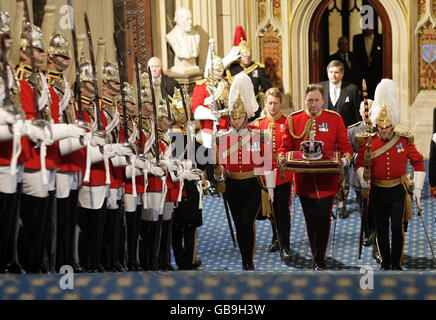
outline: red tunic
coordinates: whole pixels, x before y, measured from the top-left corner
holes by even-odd
[[[205,83],[200,85],[198,83],[194,88],[191,103],[191,110],[193,115],[196,109],[200,106],[202,106],[206,108],[211,109],[210,105],[204,105],[204,100],[210,96],[210,95],[207,89],[207,83],[212,81],[208,80]],[[213,120],[200,120],[200,129],[206,133],[211,134],[213,133]],[[220,118],[219,125],[216,130],[229,130],[229,116],[223,116]]]
[[[124,187],[124,181],[125,179],[123,169],[122,167],[114,167],[111,161],[110,162],[110,173],[111,179],[110,188],[119,188]],[[103,110],[108,106],[112,106],[113,105],[113,101],[104,97],[100,100],[101,102],[101,106]],[[114,129],[111,133],[115,135],[116,137],[116,133],[113,131],[120,131],[117,129],[119,126],[119,121],[118,123]],[[107,119],[107,126],[113,120],[111,119]],[[117,137],[119,141],[121,141],[120,137]],[[114,144],[118,141],[113,141]],[[104,117],[106,118],[106,114]]]
[[[20,95],[23,109],[26,115],[26,119],[35,119],[34,94],[32,88],[24,77],[20,81],[21,90]],[[61,167],[61,160],[59,150],[58,143],[53,143],[53,145],[47,147],[47,152],[45,160],[47,169],[55,169]],[[25,168],[41,170],[40,153],[40,148],[31,147],[29,150],[29,155],[25,164]],[[59,99],[56,93],[51,86],[49,90],[52,102],[51,107],[51,116],[55,123],[59,123]]]
[[[371,178],[381,180],[392,180],[400,178],[406,174],[407,164],[408,160],[409,160],[415,171],[425,171],[423,156],[416,148],[414,144],[408,145],[408,137],[400,137],[400,138],[395,145],[385,152],[371,161]],[[371,153],[383,147],[387,143],[381,139],[377,132],[371,139]],[[366,137],[364,144],[359,147],[356,168],[364,167],[364,156],[368,139]]]
[[[137,194],[143,194],[145,190],[144,189],[145,184],[144,183],[144,175],[140,175],[135,177],[135,182],[136,190]],[[132,179],[129,179],[125,178],[125,184],[124,186],[126,195],[127,194],[132,194],[133,192],[133,186]],[[120,141],[124,142],[124,128],[121,124],[120,133]],[[142,132],[141,132],[143,139],[143,144],[145,144],[146,140],[146,135]],[[136,117],[131,117],[130,116],[129,121],[137,122]],[[140,141],[136,141],[138,146]],[[125,170],[124,172],[124,178],[125,176]],[[123,169],[126,170],[126,168]]]
[[[69,154],[61,157],[62,163],[60,170],[62,172],[74,172],[85,171],[86,167],[86,148],[84,148]],[[87,112],[83,111],[83,121],[87,123],[92,123],[91,118]],[[83,97],[82,98],[82,106],[90,106],[91,101]],[[77,120],[79,117],[77,105],[76,101],[75,115]]]
[[[327,110],[321,110],[319,114],[314,117],[315,123],[315,140],[319,140],[324,142],[323,151],[339,151],[341,155],[351,159],[351,154],[353,154],[353,150],[348,138],[347,131],[341,116],[335,112]],[[294,173],[295,195],[319,199],[334,195],[337,193],[339,186],[339,173]],[[312,118],[305,109],[292,114],[287,118],[282,139],[282,143],[279,149],[279,153],[284,155],[289,151],[296,150],[300,150],[300,144],[302,141],[309,140],[309,130],[305,135],[298,139],[292,137],[289,124],[292,123],[294,137],[302,135],[306,125],[307,121],[311,121]]]
[[[82,185],[87,186],[101,186],[106,184],[106,173],[104,163],[104,161],[101,161],[92,165],[91,164],[90,181],[88,182],[82,182]],[[100,107],[100,111],[102,126],[102,130],[104,130],[107,125],[106,117],[105,116],[102,109]],[[94,108],[91,109],[93,110],[87,108],[84,113],[88,113],[88,117],[94,122],[96,120],[94,116]],[[85,169],[83,169],[83,175],[85,175]],[[84,118],[85,120],[85,115]]]
[[[233,128],[228,131],[219,138],[219,142],[217,142],[217,150],[219,157],[219,163],[224,166],[230,178],[232,178],[230,174],[242,175],[251,173],[255,168],[259,168],[264,165],[268,167],[270,164],[271,159],[265,158],[263,156],[263,143],[260,138],[260,130],[256,131],[251,128],[252,127],[243,129],[238,132]],[[245,177],[249,178],[250,176]]]
[[[273,118],[267,112],[266,116],[256,119],[253,124],[263,130],[267,130],[271,136],[272,142],[272,170],[277,169],[277,162],[278,148],[280,147],[281,143],[286,120],[286,116],[280,113]],[[277,170],[276,181],[276,185],[278,185],[290,182],[292,179],[292,171],[284,171],[284,178],[282,181],[282,175],[280,171],[281,170]]]

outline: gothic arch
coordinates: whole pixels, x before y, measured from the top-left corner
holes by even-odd
[[[310,37],[310,31],[316,17],[318,10],[323,9],[328,5],[329,0],[318,0],[308,1],[300,0],[297,5],[290,20],[292,55],[291,59],[292,73],[292,102],[295,109],[301,109],[304,101],[304,89],[310,81],[310,61],[313,57],[309,56],[309,52],[308,48],[312,48],[316,49],[317,44],[314,37]],[[387,26],[383,25],[384,28],[389,27],[391,40],[389,42],[390,46],[387,50],[386,55],[390,55],[392,63],[390,65],[391,69],[384,70],[384,75],[393,79],[396,83],[399,89],[400,95],[400,104],[402,124],[408,125],[408,98],[409,94],[408,77],[409,60],[408,51],[408,38],[404,35],[408,35],[407,20],[404,10],[399,0],[394,1],[390,0],[370,0],[371,3],[380,15],[385,14],[384,19],[389,23]]]

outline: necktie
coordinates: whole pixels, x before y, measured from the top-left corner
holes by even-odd
[[[338,88],[335,86],[332,91],[332,95],[331,99],[333,106],[337,104],[336,103],[338,99],[339,95],[338,92]]]

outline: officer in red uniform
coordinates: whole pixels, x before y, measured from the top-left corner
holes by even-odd
[[[364,139],[358,149],[357,166],[356,172],[363,187],[368,188],[370,183],[370,201],[375,218],[377,243],[381,257],[381,270],[402,270],[401,262],[403,257],[404,237],[405,228],[411,217],[411,202],[408,194],[410,187],[410,182],[406,173],[408,160],[414,169],[413,194],[413,200],[420,206],[421,193],[425,178],[425,171],[423,157],[413,143],[413,137],[410,133],[394,131],[395,126],[400,123],[400,113],[398,105],[398,90],[394,82],[389,79],[384,79],[377,85],[370,117],[372,123],[376,124],[377,132]],[[390,246],[389,228],[392,232],[392,240]],[[366,148],[370,139],[370,149]]]
[[[277,170],[277,162],[278,148],[280,147],[285,124],[287,117],[283,115],[280,111],[282,104],[282,95],[278,88],[273,87],[267,90],[265,96],[265,108],[264,115],[254,121],[253,125],[263,130],[267,130],[272,139],[272,154],[273,170],[276,170],[276,179],[273,197],[274,212],[276,220],[280,242],[282,249],[282,256],[284,260],[290,259],[290,202],[292,172],[286,171],[281,174],[280,170]],[[269,250],[272,252],[279,250],[279,243],[275,232],[273,232],[273,239]],[[271,220],[273,230],[275,229],[273,220]]]
[[[228,202],[236,229],[236,236],[242,260],[243,270],[254,270],[255,226],[255,221],[260,211],[261,203],[261,188],[257,176],[263,174],[263,140],[260,129],[255,130],[247,126],[248,117],[246,108],[240,98],[230,102],[229,114],[231,121],[231,130],[220,132],[217,138],[217,157],[219,165],[215,168],[215,177],[221,184],[225,176],[225,191],[227,195]],[[249,84],[251,82],[247,76]],[[251,88],[253,98],[254,93]]]
[[[343,166],[348,166],[351,161],[352,147],[348,139],[344,123],[340,115],[335,112],[322,109],[324,98],[324,91],[322,86],[310,84],[306,89],[305,98],[306,109],[291,114],[286,121],[281,146],[279,150],[280,157],[279,162],[281,166],[284,162],[284,157],[289,150],[300,150],[300,142],[309,140],[309,136],[315,134],[315,140],[324,142],[323,151],[337,151],[341,153]],[[316,270],[326,269],[325,258],[328,242],[333,202],[339,188],[339,173],[300,173],[294,172],[295,194],[299,196],[306,222],[307,232],[311,248],[313,259],[312,267]]]

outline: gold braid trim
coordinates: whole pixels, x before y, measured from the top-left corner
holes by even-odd
[[[290,116],[288,117],[289,131],[293,139],[298,140],[300,139],[308,133],[311,128],[312,124],[313,124],[313,120],[311,119],[306,122],[304,129],[301,135],[298,136],[294,134],[292,118],[292,116]]]

